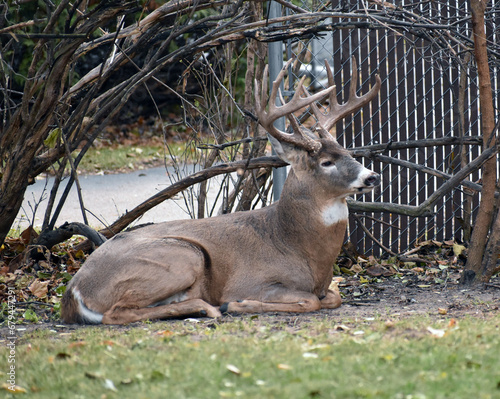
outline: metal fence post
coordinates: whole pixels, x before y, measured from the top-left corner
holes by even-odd
[[[283,66],[283,42],[281,41],[269,43],[268,50],[269,78],[270,79],[269,90],[272,88],[272,83],[276,78]],[[279,200],[287,174],[286,168],[280,168],[278,169],[273,169],[273,197],[274,201]],[[281,5],[273,0],[270,5],[269,18],[276,18],[281,16]],[[280,130],[285,131],[286,128],[285,123],[285,117],[282,117],[273,124]],[[276,98],[276,104],[281,105],[279,98]]]

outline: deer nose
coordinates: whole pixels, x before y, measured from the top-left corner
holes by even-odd
[[[378,174],[374,174],[365,179],[364,184],[369,187],[371,187],[378,186],[380,183],[380,175]]]

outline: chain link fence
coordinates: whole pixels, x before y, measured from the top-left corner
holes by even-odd
[[[447,137],[480,136],[479,95],[475,68],[471,59],[471,47],[466,51],[465,47],[470,45],[471,32],[470,11],[466,0],[410,2],[406,0],[398,2],[397,7],[409,14],[413,13],[438,23],[453,25],[462,37],[444,38],[453,44],[444,49],[440,40],[429,40],[422,29],[404,32],[381,28],[334,29],[318,36],[284,42],[284,58],[297,57],[302,65],[294,71],[297,77],[305,73],[309,76],[309,86],[312,91],[326,86],[325,58],[333,68],[339,103],[345,101],[351,81],[351,56],[357,58],[359,71],[358,94],[367,92],[375,80],[374,74],[379,74],[383,84],[378,98],[352,116],[339,123],[336,129],[338,142],[350,149],[376,144],[415,140],[419,141]],[[468,241],[472,216],[478,205],[479,193],[458,186],[438,202],[434,209],[434,215],[429,217],[413,217],[386,212],[352,215],[348,231],[349,239],[361,253],[378,255],[382,246],[396,253],[404,252],[418,241],[433,240],[442,241],[449,240]],[[384,163],[364,158],[361,162],[382,175],[382,187],[372,195],[366,195],[356,200],[419,206],[444,183],[444,179],[433,174],[391,163]],[[480,153],[480,146],[443,145],[439,146],[418,146],[401,150],[388,150],[386,155],[449,174],[455,173]],[[359,11],[365,2],[333,1],[305,1],[298,5],[306,11],[337,10],[344,12]],[[500,41],[500,5],[494,1],[488,15],[487,35],[494,44]],[[495,111],[499,112],[500,84],[498,58],[491,66]],[[480,182],[479,172],[468,177],[473,181]],[[285,87],[285,94],[291,94],[293,86]],[[361,221],[373,237],[361,228]],[[283,14],[291,13],[290,9],[283,7]],[[350,22],[347,18],[334,23]],[[374,5],[370,2],[370,7],[386,7]],[[385,16],[392,14],[384,9]]]

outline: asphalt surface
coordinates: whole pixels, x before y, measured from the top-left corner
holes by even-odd
[[[89,223],[93,228],[99,228],[112,223],[120,216],[171,184],[168,174],[174,172],[161,167],[157,168],[136,171],[125,174],[93,175],[80,176],[79,180],[82,191],[83,201],[87,210],[91,211],[87,215]],[[41,226],[47,205],[49,195],[54,179],[51,177],[37,180],[35,184],[28,187],[21,211],[14,227],[26,228],[34,220],[34,226]],[[179,195],[174,198],[166,201],[147,212],[135,224],[151,222],[155,223],[172,220],[185,219],[190,218],[183,196]],[[65,222],[84,222],[75,183],[71,190],[56,224],[57,227]],[[209,200],[213,201],[217,194],[213,183],[214,188],[209,191]],[[60,187],[57,202],[69,179],[65,179]],[[38,203],[35,214],[32,212]]]

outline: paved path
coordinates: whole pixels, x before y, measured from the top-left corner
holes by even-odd
[[[104,225],[100,220],[108,224],[112,223],[121,215],[171,184],[166,169],[162,167],[137,171],[125,174],[98,175],[80,176],[79,179],[82,190],[85,207],[98,217],[88,214],[89,225],[96,228]],[[18,226],[25,227],[29,225],[29,220],[33,220],[33,212],[31,208],[35,203],[40,201],[34,220],[34,226],[41,226],[45,212],[48,196],[53,183],[53,178],[38,180],[35,184],[28,187],[20,214],[14,228]],[[183,197],[179,195],[173,199],[168,200],[149,211],[136,223],[157,222],[190,218]],[[84,222],[81,212],[75,185],[73,187],[55,226],[58,226],[66,222]],[[209,193],[209,199],[216,197],[216,192],[212,189]],[[67,182],[65,179],[59,191],[62,192]],[[43,194],[46,200],[39,201]]]

